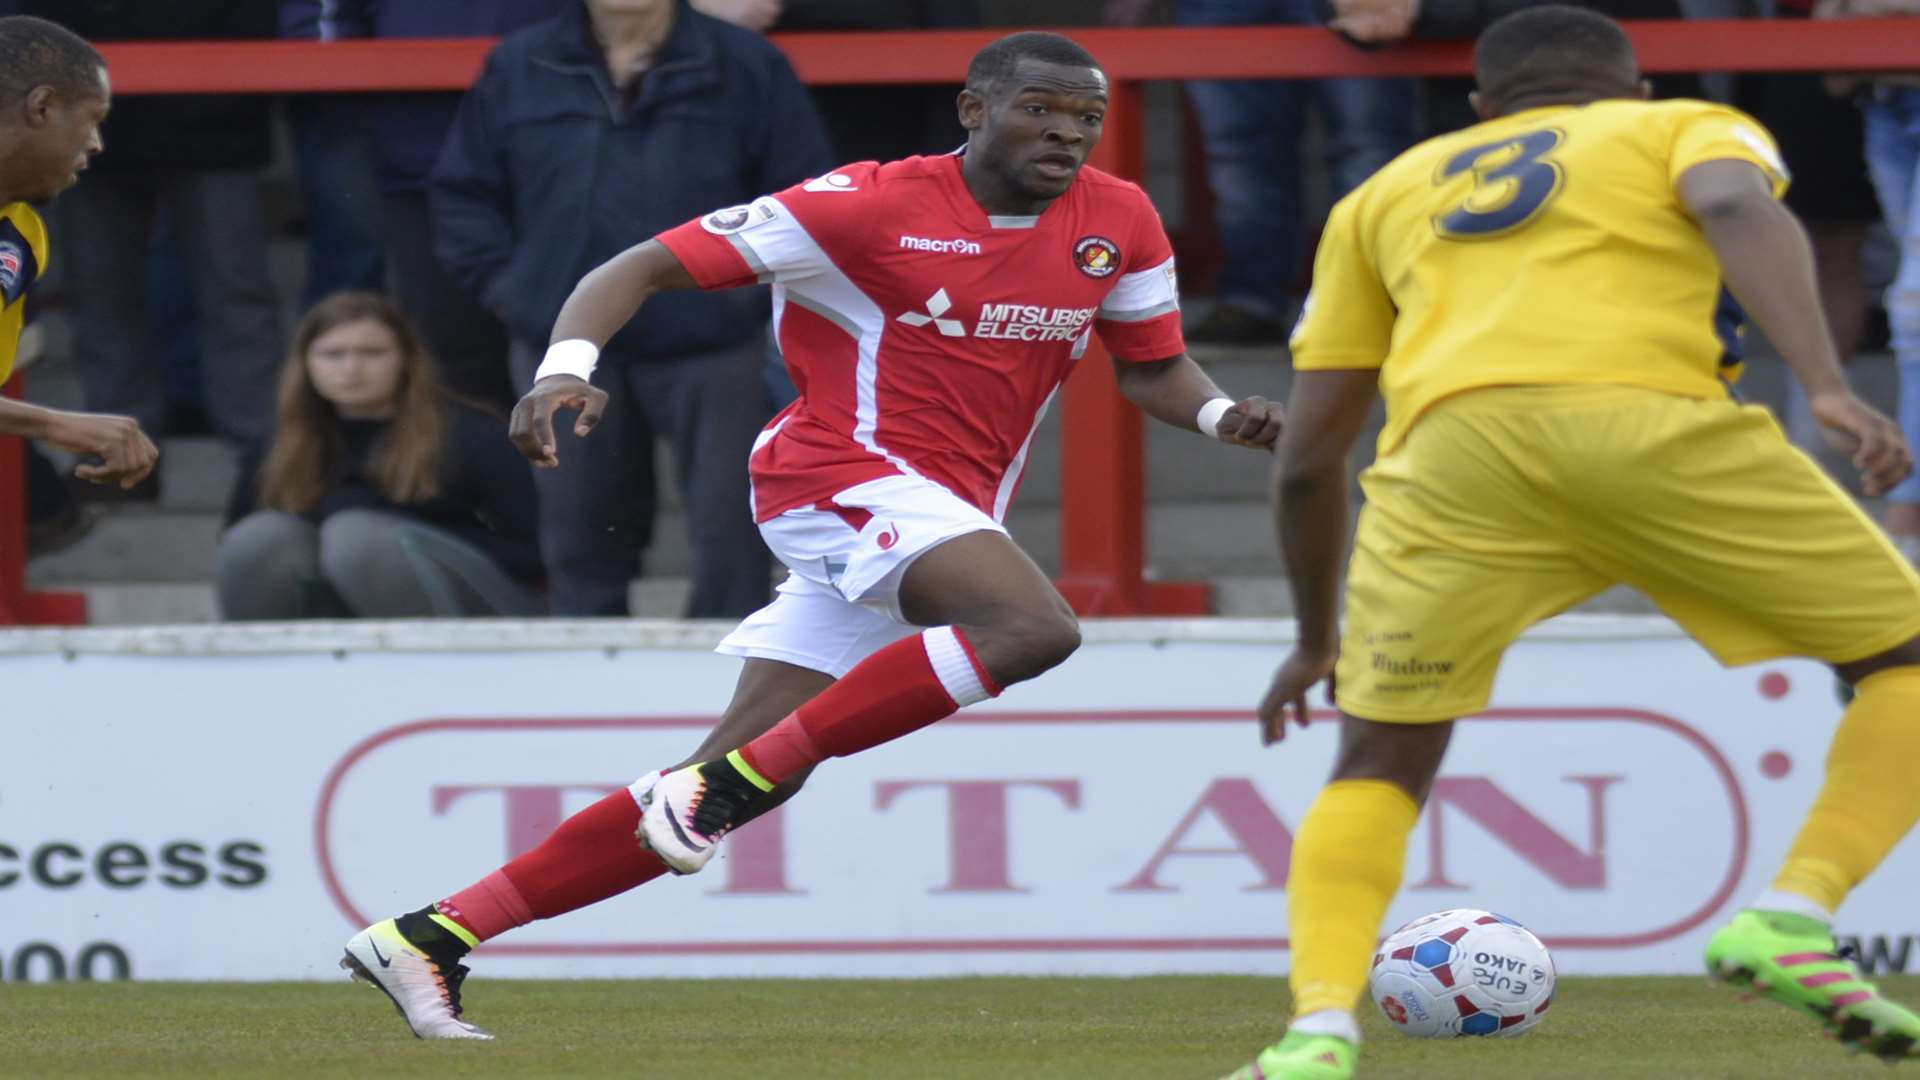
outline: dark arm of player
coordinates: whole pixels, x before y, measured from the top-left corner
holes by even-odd
[[[652,295],[662,291],[694,287],[698,284],[671,250],[656,240],[649,240],[628,249],[588,273],[572,290],[556,319],[549,342],[580,339],[602,349]],[[541,468],[558,466],[553,427],[555,412],[576,409],[575,435],[585,437],[604,412],[608,395],[585,380],[569,373],[541,376],[515,406],[509,422],[509,437],[522,454]]]
[[[52,409],[0,397],[0,435],[40,439],[66,451],[100,459],[76,466],[75,475],[96,483],[115,483],[129,489],[146,477],[157,461],[158,450],[132,417],[74,412]]]
[[[1272,502],[1276,528],[1288,573],[1299,632],[1293,652],[1283,663],[1259,709],[1264,743],[1282,739],[1289,705],[1303,726],[1308,716],[1305,694],[1314,684],[1331,675],[1337,655],[1340,569],[1346,550],[1348,514],[1348,458],[1377,397],[1377,369],[1297,371],[1289,401],[1289,422],[1279,448],[1279,461],[1274,472]]]
[[[644,302],[658,292],[697,287],[697,283],[670,249],[656,240],[648,240],[624,251],[588,273],[573,289],[556,319],[550,342],[581,338],[601,347],[635,315]]]
[[[1727,287],[1776,348],[1806,392],[1816,418],[1851,452],[1870,494],[1879,494],[1904,478],[1912,469],[1911,454],[1896,424],[1857,398],[1847,385],[1820,299],[1810,242],[1797,217],[1774,197],[1770,180],[1760,167],[1745,161],[1728,159],[1701,163],[1684,172],[1676,185],[1680,200],[1700,226],[1718,258]]]
[[[1166,359],[1147,362],[1114,360],[1115,378],[1123,395],[1149,416],[1177,428],[1196,431],[1199,411],[1210,401],[1228,397],[1186,353]],[[1277,441],[1282,428],[1282,412],[1278,405],[1256,396],[1237,401],[1219,419],[1214,432],[1202,432],[1237,445],[1271,449]]]

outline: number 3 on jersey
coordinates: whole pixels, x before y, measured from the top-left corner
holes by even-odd
[[[1563,141],[1561,131],[1545,129],[1466,149],[1449,159],[1435,175],[1436,186],[1470,170],[1476,183],[1464,201],[1454,208],[1433,218],[1436,231],[1445,239],[1472,240],[1491,238],[1527,224],[1564,188],[1562,167],[1547,157]]]

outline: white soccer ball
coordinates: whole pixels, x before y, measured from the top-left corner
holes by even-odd
[[[1410,1037],[1431,1038],[1522,1034],[1537,1024],[1553,1001],[1556,979],[1552,958],[1540,939],[1511,919],[1484,911],[1456,908],[1428,915],[1400,927],[1383,942],[1373,961],[1370,984],[1372,998],[1395,1028]]]

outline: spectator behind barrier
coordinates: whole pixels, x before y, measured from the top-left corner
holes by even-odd
[[[221,611],[230,620],[363,617],[530,615],[544,607],[535,583],[541,574],[535,537],[534,494],[527,467],[508,442],[503,419],[446,395],[416,330],[392,303],[375,293],[346,291],[321,301],[303,319],[280,378],[277,426],[263,464],[243,475],[228,516],[234,522],[219,544],[216,574]]]
[[[761,36],[694,11],[682,0],[590,0],[503,41],[463,103],[430,185],[435,242],[443,260],[486,307],[503,313],[513,339],[513,370],[521,390],[528,389],[563,301],[579,278],[627,248],[693,218],[822,175],[832,164],[821,125],[786,58]],[[556,614],[622,615],[653,526],[655,440],[668,441],[693,540],[694,578],[687,616],[744,618],[770,598],[771,561],[749,512],[746,460],[771,408],[760,376],[769,298],[757,288],[723,293],[686,292],[655,300],[606,347],[595,381],[615,399],[591,440],[561,434],[559,451],[571,467],[537,474],[543,508],[539,533]]]
[[[457,92],[314,96],[296,101],[294,135],[316,243],[312,271],[316,280],[337,282],[367,263],[366,245],[343,242],[341,227],[363,233],[376,226],[394,298],[417,323],[429,351],[438,359],[446,385],[456,394],[505,409],[516,399],[507,367],[507,339],[499,321],[451,277],[434,256],[426,192],[428,178],[462,98]],[[504,35],[549,19],[575,0],[280,0],[280,30],[288,38],[325,41],[365,38],[437,38]],[[355,195],[370,187],[380,192],[377,209]],[[357,125],[370,148],[340,129]]]
[[[1331,9],[1328,26],[1361,45],[1378,45],[1409,39],[1472,39],[1502,16],[1527,8],[1540,6],[1550,0],[1323,0]],[[1457,130],[1479,122],[1466,101],[1473,81],[1464,78],[1426,79],[1424,137]],[[1679,19],[1685,16],[1680,0],[1576,0],[1575,6],[1589,8],[1617,20]],[[1699,79],[1694,74],[1650,75],[1655,98],[1704,97]]]
[[[1407,78],[1333,78],[1314,80],[1193,80],[1186,84],[1206,152],[1208,180],[1215,200],[1215,226],[1224,253],[1214,309],[1185,335],[1191,343],[1272,344],[1284,339],[1294,301],[1289,294],[1307,251],[1301,141],[1309,111],[1319,119],[1333,197],[1339,198],[1413,143],[1415,137],[1416,83]],[[1322,12],[1313,0],[1177,0],[1175,20],[1183,26],[1319,25]],[[1110,19],[1132,19],[1145,14],[1141,5],[1120,0],[1109,6]]]
[[[148,251],[157,216],[164,207],[192,289],[208,410],[218,434],[246,448],[265,436],[271,426],[274,364],[283,346],[282,327],[267,263],[267,235],[259,174],[271,155],[270,106],[261,96],[161,95],[119,100],[102,129],[106,148],[79,185],[53,208],[54,259],[64,280],[74,362],[89,410],[133,416],[148,433],[166,432],[167,398],[155,356],[159,339],[148,306]],[[51,19],[95,41],[271,38],[275,27],[273,0],[176,0],[134,5],[119,0],[22,0],[17,10]],[[135,497],[157,497],[159,472],[133,490]],[[117,496],[118,489],[95,487],[89,496]]]
[[[1920,434],[1920,71],[1879,76],[1863,89],[1866,163],[1885,219],[1900,251],[1898,268],[1885,296],[1891,343],[1899,368],[1899,423],[1910,441]],[[1920,479],[1910,477],[1888,493],[1886,528],[1908,560],[1920,562]],[[1824,0],[1814,9],[1816,18],[1920,16],[1920,0]]]
[[[1870,229],[1881,213],[1866,166],[1862,115],[1852,102],[1831,93],[1822,76],[1812,72],[1748,72],[1735,77],[1732,103],[1755,117],[1774,136],[1793,180],[1783,200],[1801,219],[1811,238],[1824,313],[1842,363],[1850,360],[1862,342],[1868,309],[1864,251]],[[1812,452],[1824,441],[1799,380],[1788,379],[1784,422],[1793,441]],[[1814,0],[1775,0],[1774,18],[1803,19],[1813,16]]]

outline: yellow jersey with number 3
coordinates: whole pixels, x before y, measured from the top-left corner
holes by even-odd
[[[1393,161],[1335,205],[1319,245],[1309,299],[1290,340],[1297,370],[1378,368],[1388,416],[1379,451],[1389,452],[1426,410],[1441,399],[1481,386],[1621,383],[1697,398],[1726,395],[1721,366],[1737,353],[1737,309],[1726,299],[1715,254],[1675,193],[1678,178],[1692,166],[1715,159],[1747,160],[1766,171],[1781,195],[1789,179],[1773,139],[1757,121],[1734,109],[1701,101],[1604,100],[1581,106],[1551,106],[1521,112],[1423,142]]]
[[[48,241],[46,227],[37,212],[23,201],[0,207],[0,385],[4,385],[11,375],[24,325],[26,293],[44,271],[48,258]]]

